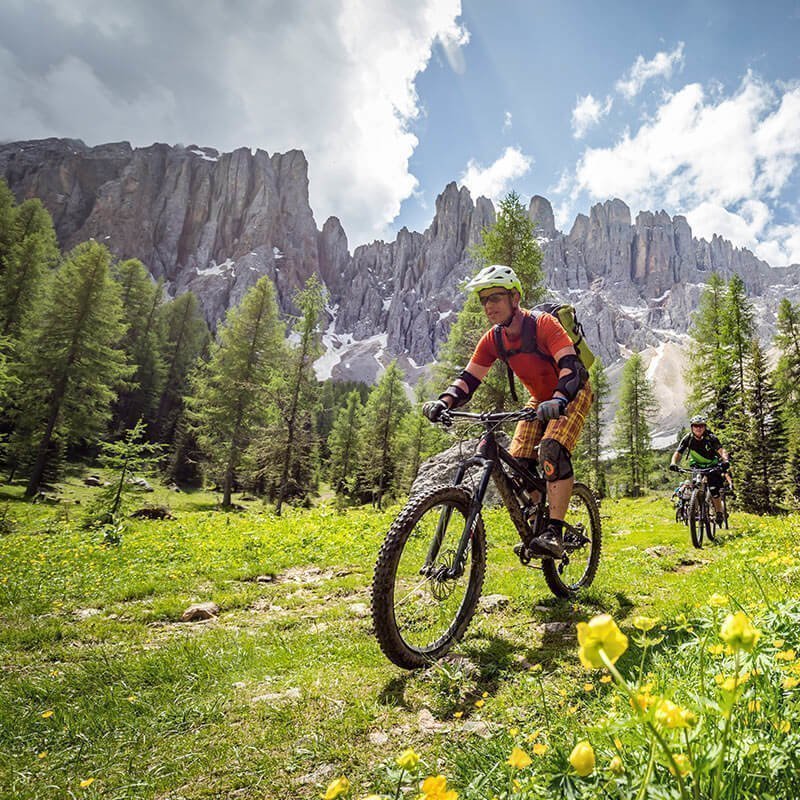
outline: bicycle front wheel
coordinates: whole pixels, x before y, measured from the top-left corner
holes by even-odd
[[[439,486],[411,498],[391,526],[377,559],[372,586],[372,614],[374,631],[383,652],[397,666],[407,669],[423,667],[444,655],[464,633],[475,611],[484,580],[486,557],[485,535],[482,519],[478,514],[461,566],[455,564],[458,546],[464,531],[471,501],[471,493],[457,486]]]
[[[575,482],[564,522],[563,535],[565,555],[562,559],[543,559],[542,570],[548,586],[557,597],[568,598],[573,596],[581,589],[588,587],[594,579],[599,563],[602,545],[600,516],[594,494],[588,486]]]
[[[695,489],[692,493],[689,504],[689,525],[692,542],[695,548],[702,548],[703,530],[703,498],[702,494],[699,490]]]
[[[709,494],[706,499],[706,511],[705,515],[706,519],[706,534],[708,538],[712,542],[716,540],[716,531],[717,527],[716,518],[716,510]]]

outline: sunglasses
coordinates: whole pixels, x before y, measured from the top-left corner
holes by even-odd
[[[485,296],[478,296],[482,306],[486,306],[489,303],[495,304],[500,302],[504,298],[510,295],[510,292],[506,291],[496,292]]]

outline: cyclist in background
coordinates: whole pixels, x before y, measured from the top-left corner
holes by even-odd
[[[727,452],[722,446],[718,438],[708,429],[706,418],[702,415],[696,415],[690,421],[691,431],[681,441],[673,455],[669,467],[672,471],[678,471],[681,458],[686,454],[688,458],[690,467],[697,468],[719,467],[719,471],[712,471],[707,474],[708,485],[716,513],[716,525],[722,524],[724,520],[720,490],[723,484],[723,473],[727,472],[730,466]]]

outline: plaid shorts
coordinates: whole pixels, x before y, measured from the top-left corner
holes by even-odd
[[[588,380],[567,407],[565,415],[545,423],[539,420],[518,422],[509,450],[511,456],[523,458],[537,458],[536,449],[543,438],[551,438],[557,441],[571,454],[577,442],[584,425],[585,420],[594,398]],[[531,398],[526,407],[536,408],[540,402]]]

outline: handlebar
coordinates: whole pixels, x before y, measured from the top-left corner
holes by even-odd
[[[526,408],[513,411],[499,411],[475,413],[455,410],[442,411],[438,421],[446,427],[452,424],[454,419],[464,419],[482,423],[486,425],[523,420],[533,420],[536,416],[536,410],[532,408]]]
[[[687,469],[679,466],[678,469],[679,472],[691,474],[708,474],[717,471],[722,472],[721,465],[714,465],[709,467],[695,467]]]

